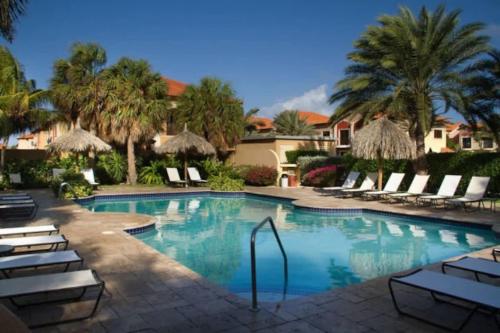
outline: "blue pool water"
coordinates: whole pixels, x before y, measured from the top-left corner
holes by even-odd
[[[373,278],[435,262],[496,244],[495,236],[490,230],[447,224],[421,219],[386,216],[373,213],[363,213],[344,216],[295,208],[287,201],[251,196],[239,197],[181,195],[171,198],[163,199],[145,198],[96,201],[83,205],[96,212],[134,212],[147,214],[158,217],[157,228],[134,236],[146,244],[167,255],[212,281],[244,296],[248,296],[250,291],[250,235],[253,228],[267,216],[271,216],[275,221],[289,260],[288,297],[314,293],[361,282]],[[259,295],[272,299],[280,296],[283,290],[283,270],[281,253],[270,229],[267,225],[258,233],[256,245]]]

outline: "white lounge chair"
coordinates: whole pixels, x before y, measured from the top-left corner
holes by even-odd
[[[437,194],[433,195],[427,195],[419,196],[416,201],[417,204],[425,204],[427,201],[431,206],[436,206],[439,201],[443,201],[447,199],[453,198],[462,176],[458,175],[446,175],[443,180],[441,184]]]
[[[326,187],[321,188],[322,190],[331,191],[339,191],[345,189],[349,189],[353,188],[358,178],[359,178],[360,172],[354,171],[350,171],[342,186]]]
[[[38,209],[38,205],[31,199],[27,200],[23,199],[21,200],[0,200],[0,217],[7,219],[29,218],[33,218],[35,216]]]
[[[177,168],[166,168],[167,172],[168,179],[169,183],[170,183],[183,186],[187,185],[186,181],[181,179],[178,172]]]
[[[43,225],[39,226],[20,227],[8,228],[0,228],[0,238],[7,236],[10,236],[21,235],[25,236],[29,234],[48,233],[49,235],[53,233],[58,233],[59,229],[54,225]]]
[[[99,183],[95,181],[94,173],[93,169],[83,169],[81,172],[86,180],[88,181],[90,185],[96,187],[100,185]]]
[[[63,235],[52,235],[48,236],[34,236],[26,237],[10,238],[6,238],[0,239],[0,245],[10,245],[17,249],[18,248],[30,248],[34,246],[49,246],[49,249],[45,248],[42,250],[36,250],[39,251],[43,251],[58,250],[60,245],[63,246],[63,249],[66,250],[69,242]]]
[[[405,175],[404,173],[391,173],[391,174],[388,180],[383,189],[384,190],[374,191],[370,191],[363,193],[363,197],[366,198],[377,198],[393,193],[397,192],[402,181]]]
[[[482,258],[474,258],[466,256],[454,261],[442,262],[442,272],[446,274],[447,268],[451,268],[466,271],[473,272],[477,281],[480,281],[479,275],[482,274],[490,277],[499,278],[500,276],[500,263]]]
[[[52,171],[52,177],[54,178],[62,176],[66,170],[61,168],[53,168]]]
[[[377,180],[377,173],[368,173],[359,188],[344,189],[342,190],[341,191],[339,195],[343,197],[351,196],[360,195],[365,192],[372,190]]]
[[[461,206],[466,210],[467,204],[478,203],[478,207],[479,209],[482,203],[484,209],[484,204],[483,199],[487,189],[491,177],[483,177],[473,176],[470,181],[465,194],[463,197],[447,199],[445,201],[445,206]]]
[[[9,271],[18,269],[35,268],[44,266],[61,265],[65,265],[64,271],[67,271],[70,265],[74,263],[79,263],[81,268],[83,260],[76,251],[72,250],[62,251],[39,253],[16,255],[4,257],[0,257],[0,270],[6,277],[10,277]]]
[[[9,173],[9,178],[10,184],[15,185],[22,185],[23,183],[21,178],[21,174],[19,173]]]
[[[63,320],[40,323],[30,326],[32,328],[56,324],[60,324],[88,318],[94,315],[104,290],[105,284],[97,275],[95,271],[89,270],[78,271],[39,275],[6,279],[0,280],[0,299],[8,299],[17,307],[31,304],[19,304],[17,298],[23,296],[51,293],[57,293],[63,291],[82,290],[81,294],[75,298],[74,293],[71,294],[70,298],[61,299],[61,301],[73,301],[81,299],[85,293],[90,288],[97,288],[98,292],[95,303],[90,313],[85,315]],[[44,302],[34,303],[30,305],[41,304],[46,304],[54,301],[48,300]]]
[[[428,175],[415,175],[410,186],[406,192],[392,193],[387,195],[390,200],[395,199],[393,200],[399,201],[408,202],[408,198],[417,197],[423,194],[423,192],[426,186],[430,176]]]
[[[206,184],[207,182],[207,180],[202,179],[197,168],[192,167],[188,167],[187,170],[190,181],[196,184]]]
[[[449,275],[420,269],[404,276],[394,276],[389,279],[389,287],[394,306],[399,313],[445,329],[460,330],[465,326],[472,316],[477,310],[484,309],[486,312],[495,316],[500,312],[500,288],[495,286]],[[403,310],[399,305],[395,296],[394,287],[395,284],[403,285],[430,292],[433,298],[442,302],[454,304],[444,300],[441,296],[438,300],[437,295],[445,296],[472,304],[474,306],[465,317],[457,328],[451,328],[440,323],[435,322],[428,319]],[[495,317],[499,326],[498,319]]]

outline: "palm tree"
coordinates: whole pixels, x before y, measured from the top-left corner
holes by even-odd
[[[297,110],[286,110],[274,116],[273,122],[276,129],[277,133],[287,135],[297,136],[300,135],[314,135],[315,131],[314,127],[308,124],[306,119],[302,118]]]
[[[203,137],[215,147],[221,158],[227,156],[228,149],[237,144],[244,131],[245,123],[242,99],[238,99],[235,92],[232,88],[229,83],[223,83],[220,79],[209,77],[202,79],[198,86],[189,86],[184,94],[180,96],[178,103],[176,117],[178,126],[183,126],[186,122],[190,130],[194,133]]]
[[[383,15],[378,19],[380,26],[371,26],[355,43],[355,51],[349,54],[348,58],[354,63],[346,68],[346,77],[337,83],[334,93],[330,98],[330,103],[341,102],[331,120],[333,124],[346,117],[356,114],[361,116],[365,121],[369,121],[377,114],[385,114],[392,119],[406,122],[411,137],[416,143],[416,154],[415,169],[420,173],[425,172],[427,168],[425,153],[425,137],[433,125],[441,102],[445,102],[460,89],[460,70],[476,57],[488,50],[488,37],[477,34],[485,26],[479,22],[459,26],[459,9],[446,14],[443,6],[439,6],[436,11],[430,12],[423,6],[417,18],[408,7],[401,7],[398,16]]]
[[[128,175],[127,180],[129,184],[136,184],[137,180],[135,145],[140,142],[146,142],[152,139],[161,128],[168,116],[169,104],[167,97],[167,85],[158,73],[153,73],[148,62],[144,60],[134,60],[127,58],[121,58],[118,63],[109,68],[103,75],[106,81],[106,88],[109,93],[106,103],[106,108],[101,126],[104,132],[114,140],[127,146]]]
[[[25,10],[25,6],[28,1],[26,0],[0,0],[0,33],[7,41],[12,42],[14,35],[14,30],[13,23],[17,20],[19,16],[24,14]]]
[[[450,105],[460,113],[471,126],[473,130],[478,131],[477,122],[485,123],[487,132],[481,134],[492,135],[500,150],[500,114],[497,112],[500,107],[500,50],[493,50],[488,53],[489,57],[478,61],[464,71],[463,76],[463,81],[466,89],[458,92],[458,98],[450,98]],[[481,132],[485,132],[483,127]]]
[[[71,48],[71,54],[69,58],[56,60],[53,67],[53,75],[50,86],[52,102],[65,116],[67,120],[71,122],[74,127],[79,120],[83,128],[88,128],[92,134],[96,134],[97,128],[97,124],[105,106],[107,91],[104,84],[102,74],[106,61],[106,52],[100,45],[93,43],[84,44],[80,43],[75,43]]]
[[[41,107],[48,101],[48,93],[43,90],[37,89],[34,80],[27,80],[21,66],[7,48],[0,46],[0,138],[3,143],[0,161],[0,169],[3,170],[5,159],[5,152],[11,135],[18,134],[30,129],[46,126],[51,121],[52,113]]]

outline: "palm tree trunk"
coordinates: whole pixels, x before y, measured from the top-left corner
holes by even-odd
[[[425,146],[425,135],[421,127],[417,125],[415,140],[416,144],[416,158],[413,164],[414,169],[417,174],[427,174],[428,168],[426,157]]]
[[[3,172],[5,167],[5,158],[6,150],[8,146],[9,137],[5,137],[3,141],[3,145],[1,149],[0,156],[0,172],[4,173]]]
[[[137,182],[136,161],[134,147],[134,143],[131,136],[130,135],[127,139],[127,149],[128,171],[128,183],[134,186]]]

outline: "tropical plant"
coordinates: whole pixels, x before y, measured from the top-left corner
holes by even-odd
[[[148,62],[144,60],[134,60],[127,58],[122,58],[104,73],[107,84],[108,96],[102,124],[103,131],[115,141],[121,143],[126,143],[128,168],[127,183],[136,184],[137,180],[135,145],[152,139],[161,129],[168,115],[169,105],[167,98],[167,85],[158,73],[153,72]]]
[[[331,166],[326,166],[315,169],[311,171],[304,175],[302,182],[303,185],[310,186],[321,187],[330,186],[334,186],[337,178],[338,168],[336,165],[329,165]]]
[[[52,103],[58,108],[67,121],[71,122],[74,127],[79,120],[83,128],[89,129],[91,133],[95,135],[98,129],[98,124],[106,105],[107,91],[103,75],[102,75],[107,59],[105,50],[99,45],[94,43],[74,43],[71,48],[71,53],[69,58],[56,60],[53,66],[53,75],[50,86],[51,96]]]
[[[208,184],[211,190],[218,191],[240,191],[244,189],[244,179],[235,179],[223,174],[213,175],[208,178]]]
[[[28,0],[0,0],[0,32],[3,38],[12,43],[15,31],[13,25],[13,24],[19,17],[25,13],[25,6]]]
[[[485,128],[497,143],[500,148],[500,114],[497,112],[500,107],[500,50],[493,50],[488,53],[489,57],[484,59],[479,60],[471,66],[465,69],[463,77],[463,81],[465,88],[457,98],[451,98],[449,102],[451,106],[457,110],[471,126],[474,131],[481,130],[481,134],[485,134]],[[478,128],[478,121],[487,127]]]
[[[377,114],[386,114],[389,118],[406,122],[411,138],[415,141],[417,157],[414,165],[417,172],[425,172],[427,168],[424,139],[434,123],[441,102],[446,102],[464,86],[460,81],[460,75],[463,68],[479,55],[488,50],[488,37],[477,34],[485,26],[479,22],[459,26],[459,10],[452,11],[447,14],[443,6],[439,6],[433,13],[423,7],[417,17],[406,7],[401,7],[399,14],[394,16],[386,15],[379,17],[380,26],[370,26],[360,39],[355,42],[355,50],[347,57],[354,63],[346,68],[346,77],[337,83],[334,94],[330,98],[330,103],[341,102],[331,119],[332,124],[352,115],[360,115],[366,122],[372,120]]]
[[[149,165],[142,167],[139,173],[139,182],[144,184],[153,185],[159,185],[164,184],[164,180],[166,176],[166,168],[167,166],[164,160],[152,160]]]
[[[235,92],[229,83],[223,83],[220,79],[209,77],[202,79],[199,85],[193,85],[188,87],[183,95],[179,97],[176,114],[176,121],[180,130],[187,122],[189,125],[189,129],[194,133],[202,136],[215,147],[218,152],[220,157],[225,158],[228,153],[228,149],[238,143],[239,140],[244,131],[245,123],[243,107],[243,102],[237,98]]]
[[[36,88],[34,80],[27,80],[21,66],[7,48],[0,46],[0,138],[3,144],[1,154],[0,168],[3,169],[5,162],[5,150],[8,145],[9,139],[11,135],[18,134],[34,128],[40,128],[49,124],[52,119],[53,114],[42,107],[47,100],[48,96],[47,92]]]
[[[55,178],[50,185],[51,188],[55,196],[61,194],[62,198],[67,199],[72,199],[75,194],[78,197],[85,197],[91,195],[93,192],[93,188],[81,173],[70,170],[68,170],[59,177]],[[64,191],[61,193],[59,193],[60,189],[60,185],[64,182],[70,184],[72,191]]]
[[[313,135],[315,132],[314,127],[307,123],[306,119],[302,118],[297,110],[286,110],[274,116],[273,123],[276,128],[276,132],[280,134],[296,136],[303,135]]]
[[[98,157],[97,167],[103,170],[108,178],[115,184],[122,182],[125,178],[127,173],[127,163],[123,155],[115,150],[111,152],[106,154],[100,154]]]
[[[247,185],[262,186],[266,186],[273,185],[277,182],[278,173],[276,169],[271,167],[265,166],[250,166],[242,173],[240,173],[244,180]]]

